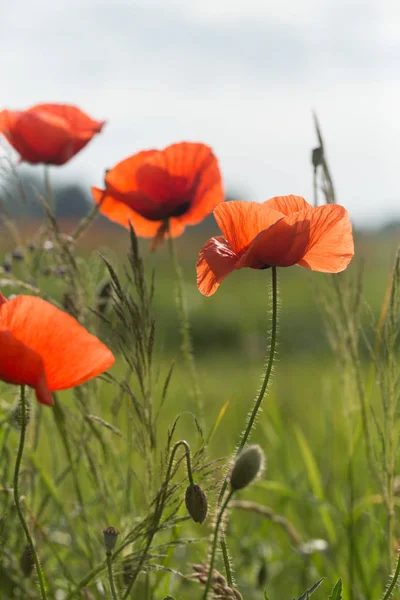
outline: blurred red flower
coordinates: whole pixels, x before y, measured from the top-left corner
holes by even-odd
[[[95,377],[111,367],[115,360],[113,355],[107,347],[78,323],[74,318],[47,302],[37,297],[20,295],[8,302],[0,292],[0,380],[17,385],[27,385],[35,389],[38,401],[43,404],[53,405],[51,392],[77,386]]]
[[[202,221],[224,198],[221,176],[217,160],[210,147],[200,143],[181,142],[169,146],[163,150],[150,150],[140,152],[122,161],[106,173],[104,190],[93,187],[92,193],[101,213],[113,221],[127,228],[132,225],[137,235],[143,237],[156,237],[156,241],[162,241],[169,229],[172,238],[182,234],[186,225],[194,225]]]
[[[34,164],[42,163],[56,165],[62,165],[68,161],[83,148],[92,139],[95,134],[100,133],[106,121],[98,121],[94,120],[74,106],[57,104],[40,104],[23,111],[14,111],[6,110],[0,111],[0,131],[16,151],[20,154],[21,160]]]
[[[315,271],[334,273],[342,271],[347,267],[354,254],[354,247],[351,223],[348,213],[342,206],[331,204],[314,208],[301,197],[290,195],[279,197],[275,197],[261,204],[253,202],[233,201],[222,204],[214,209],[214,215],[223,236],[213,237],[205,244],[200,253],[197,264],[197,285],[202,294],[209,296],[215,293],[220,284],[233,270],[248,267],[255,269],[264,269],[272,266],[287,267],[296,264]]]

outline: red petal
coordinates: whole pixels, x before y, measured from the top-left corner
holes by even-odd
[[[200,292],[207,296],[213,295],[226,276],[234,270],[238,257],[233,251],[228,241],[221,236],[210,239],[204,246],[200,252],[196,267],[197,267],[197,285]]]
[[[32,163],[47,163],[60,165],[66,162],[79,151],[102,129],[104,122],[94,121],[77,108],[69,105],[56,105],[44,104],[35,106],[25,111],[3,111],[0,116],[0,128],[10,143],[21,156],[22,160]]]
[[[3,304],[0,308],[0,320],[4,327],[8,329],[14,338],[23,344],[32,352],[32,356],[39,356],[43,362],[48,388],[52,391],[70,388],[80,384],[98,375],[108,369],[114,362],[114,357],[107,347],[85,329],[73,318],[42,299],[29,296],[20,296]],[[38,372],[36,367],[35,376]],[[28,386],[32,384],[27,381]]]
[[[291,214],[278,221],[267,230],[262,231],[255,239],[246,252],[241,258],[237,264],[236,268],[250,267],[255,268],[263,268],[267,266],[276,266],[287,267],[298,263],[303,257],[308,245],[310,237],[310,208],[300,212]]]
[[[218,205],[213,212],[218,225],[225,237],[229,242],[234,252],[238,254],[248,247],[259,233],[268,228],[283,217],[282,213],[276,211],[264,205],[255,202],[237,201],[230,201]]]
[[[274,197],[270,199],[263,203],[263,206],[276,210],[286,215],[304,210],[313,208],[303,197],[292,195],[285,196],[280,196]]]
[[[347,211],[341,206],[334,204],[329,204],[318,207],[312,210],[310,225],[310,237],[306,251],[304,255],[298,264],[312,270],[329,273],[335,273],[343,271],[349,264],[354,254],[354,245],[351,222]]]
[[[135,231],[136,235],[140,237],[151,238],[155,237],[160,227],[164,223],[161,221],[155,221],[146,219],[137,213],[122,201],[115,198],[107,192],[104,196],[104,192],[98,188],[92,187],[92,193],[95,203],[99,205],[99,211],[110,220],[128,229],[131,224]],[[169,224],[172,237],[177,237],[182,234],[185,228],[184,224],[180,223],[178,219],[171,219]]]
[[[200,143],[182,142],[168,146],[165,150],[154,153],[137,172],[137,180],[142,191],[158,202],[162,211],[162,216],[178,216],[180,210],[184,211],[179,219],[188,224],[195,224],[203,220],[224,198],[221,176],[217,160],[209,146]]]

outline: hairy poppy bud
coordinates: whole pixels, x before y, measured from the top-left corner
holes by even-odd
[[[107,306],[112,295],[112,283],[108,280],[104,280],[99,286],[97,290],[97,311],[103,314]]]
[[[60,277],[64,277],[67,272],[67,267],[64,265],[58,265],[55,269],[55,274],[59,276]]]
[[[312,150],[312,163],[315,169],[322,164],[323,152],[322,147],[317,147]]]
[[[6,273],[10,273],[12,270],[12,260],[10,255],[7,255],[4,260],[2,265],[3,269]]]
[[[188,486],[186,490],[185,499],[186,507],[188,511],[194,522],[199,523],[203,523],[207,515],[208,503],[206,495],[199,485],[195,484]]]
[[[103,530],[104,539],[104,543],[106,550],[106,554],[111,554],[116,544],[119,533],[119,531],[115,528],[111,526],[109,526]]]
[[[252,445],[242,451],[236,458],[233,465],[230,476],[230,481],[231,487],[234,491],[242,489],[246,487],[257,478],[264,465],[265,460],[265,456],[263,451],[259,445]]]
[[[29,577],[32,573],[34,566],[34,562],[31,549],[29,545],[26,545],[21,555],[19,563],[22,572],[25,577]]]
[[[265,560],[262,560],[257,574],[257,587],[260,589],[264,589],[268,579],[268,566]]]
[[[19,248],[17,248],[12,252],[12,256],[13,260],[19,261],[23,261],[24,259],[24,255],[23,251]]]

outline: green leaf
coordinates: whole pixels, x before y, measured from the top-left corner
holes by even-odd
[[[314,584],[306,591],[300,596],[299,596],[297,600],[308,600],[309,596],[318,588],[324,579],[325,578],[322,578]]]
[[[342,578],[341,580],[340,578],[334,587],[329,597],[329,600],[342,600]]]

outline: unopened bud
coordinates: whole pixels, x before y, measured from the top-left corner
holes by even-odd
[[[12,270],[12,260],[10,255],[7,255],[4,260],[2,265],[3,269],[6,273],[10,273]]]
[[[242,489],[246,487],[256,479],[264,467],[265,457],[263,450],[261,449],[259,445],[252,445],[242,451],[236,458],[231,471],[230,478],[231,487],[234,491]]]
[[[262,590],[264,589],[268,579],[268,568],[267,564],[265,560],[262,560],[257,574],[257,587]]]
[[[323,152],[323,151],[322,147],[317,147],[312,150],[312,163],[315,169],[322,164]]]
[[[23,251],[19,248],[16,248],[12,253],[12,259],[18,261],[23,261],[24,259],[24,255]]]
[[[34,252],[37,248],[37,246],[35,242],[34,241],[30,241],[29,243],[28,241],[27,247],[30,252]]]
[[[32,573],[34,566],[34,561],[31,549],[29,545],[26,545],[21,555],[19,563],[22,572],[25,577],[29,577]]]
[[[97,304],[96,308],[99,313],[103,314],[106,309],[110,299],[112,295],[112,283],[108,280],[104,280],[99,286],[97,290]]]
[[[55,269],[55,274],[60,277],[64,277],[67,272],[67,267],[64,265],[58,265]]]
[[[203,523],[206,518],[208,509],[208,503],[206,495],[199,485],[195,484],[187,486],[185,497],[185,501],[186,507],[189,513],[193,520],[197,523]]]
[[[119,533],[119,531],[115,528],[111,526],[109,526],[103,530],[104,539],[104,543],[106,551],[107,554],[111,554],[116,544]]]

